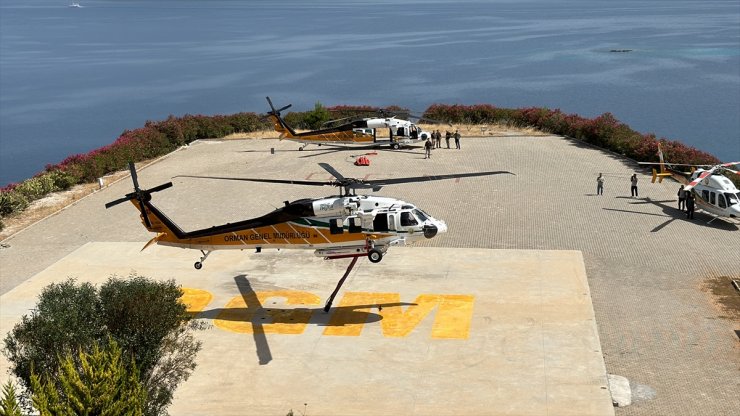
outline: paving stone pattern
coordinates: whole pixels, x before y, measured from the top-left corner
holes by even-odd
[[[656,392],[637,396],[631,406],[617,409],[617,415],[733,415],[740,409],[740,345],[736,332],[740,323],[724,319],[703,286],[707,279],[720,276],[740,276],[739,226],[719,220],[707,225],[710,216],[700,213],[690,222],[676,209],[677,182],[651,184],[649,174],[633,161],[562,137],[529,137],[514,133],[502,138],[462,138],[462,150],[434,149],[431,160],[424,160],[424,149],[378,150],[369,167],[353,166],[354,157],[373,151],[365,149],[337,150],[325,147],[310,147],[299,153],[297,143],[273,140],[203,141],[184,148],[139,171],[142,187],[152,187],[173,179],[174,187],[154,195],[154,202],[186,231],[261,215],[281,206],[284,200],[331,195],[334,189],[171,177],[184,174],[320,180],[331,178],[316,163],[328,162],[347,177],[384,178],[478,171],[509,171],[517,174],[388,186],[376,194],[396,197],[418,205],[434,217],[447,220],[450,232],[417,246],[552,250],[556,249],[583,251],[607,372],[627,377],[635,390]],[[0,293],[4,293],[87,242],[96,241],[146,241],[151,237],[140,225],[137,212],[126,203],[105,211],[103,204],[131,191],[130,179],[122,180],[4,241],[10,248],[0,249]],[[630,175],[638,172],[640,198],[630,198]],[[596,196],[596,177],[601,171],[606,178],[604,196]]]

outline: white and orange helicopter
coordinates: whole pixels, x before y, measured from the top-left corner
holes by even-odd
[[[278,109],[274,107],[270,98],[266,97],[271,109],[266,115],[273,121],[275,131],[281,134],[278,138],[302,143],[300,151],[310,144],[348,146],[356,145],[367,146],[387,146],[396,149],[413,144],[422,144],[426,139],[431,137],[431,133],[423,130],[418,126],[410,121],[397,118],[394,114],[386,117],[368,118],[353,120],[331,127],[299,133],[289,126],[281,116],[281,112],[291,107],[291,104]],[[389,132],[389,139],[378,139],[377,129],[387,128]],[[334,122],[341,121],[347,119],[341,119]]]
[[[445,222],[434,218],[415,205],[395,198],[361,195],[356,194],[356,189],[369,189],[376,191],[387,185],[506,174],[514,174],[507,171],[494,171],[370,180],[346,178],[327,163],[319,163],[321,167],[335,177],[333,181],[313,181],[184,175],[177,177],[219,180],[226,180],[314,186],[331,186],[340,188],[339,195],[315,199],[301,199],[284,202],[284,206],[263,216],[192,231],[184,231],[151,202],[151,194],[173,186],[172,181],[146,190],[140,188],[134,163],[128,163],[135,191],[104,205],[107,209],[129,200],[140,212],[143,225],[149,231],[157,234],[141,250],[153,244],[199,250],[203,254],[193,266],[199,270],[212,251],[227,249],[254,249],[258,254],[263,249],[303,249],[314,250],[315,255],[329,259],[353,258],[343,278],[339,282],[325,309],[329,309],[331,302],[359,257],[366,257],[373,263],[379,263],[391,246],[410,244],[421,239],[430,239],[448,230]]]
[[[660,184],[664,177],[673,177],[685,185],[684,190],[694,194],[697,207],[713,216],[709,223],[718,218],[734,219],[740,217],[740,192],[732,181],[725,176],[716,174],[724,171],[739,175],[739,171],[729,168],[740,165],[740,162],[731,162],[710,166],[706,165],[672,164],[665,162],[660,145],[658,145],[658,152],[659,162],[638,162],[639,164],[652,165],[659,165],[660,173],[656,168],[652,168],[652,183],[657,179]],[[674,168],[679,166],[690,167],[691,173],[682,172]]]

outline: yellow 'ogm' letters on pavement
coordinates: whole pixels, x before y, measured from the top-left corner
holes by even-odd
[[[399,293],[346,292],[335,309],[323,334],[329,336],[360,336],[371,310],[381,316],[380,327],[384,337],[407,337],[436,308],[430,336],[434,339],[468,339],[475,297],[469,295],[421,294],[412,302],[402,303]],[[214,319],[215,326],[231,332],[243,333],[302,334],[314,313],[321,313],[321,298],[309,292],[283,290],[254,292],[232,298]],[[213,297],[209,292],[198,289],[183,289],[183,300],[188,306],[189,311],[195,313],[202,311]],[[283,299],[282,305],[305,306],[296,308],[273,307],[274,299]]]

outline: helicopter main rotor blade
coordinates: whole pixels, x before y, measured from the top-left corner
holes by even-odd
[[[709,170],[701,172],[698,176],[685,187],[685,191],[688,191],[692,189],[702,180],[707,177],[712,175],[717,168],[716,165],[715,167]]]
[[[311,181],[289,180],[272,179],[252,178],[227,177],[209,176],[184,175],[178,175],[173,178],[185,178],[208,179],[242,181],[270,183],[290,184],[295,185],[322,186],[334,185],[334,183],[330,181]]]
[[[139,186],[137,174],[135,169],[135,165],[133,161],[129,161],[129,168],[131,175],[134,187],[134,189],[138,191],[140,189]]]
[[[173,186],[173,182],[169,182],[149,189],[147,191],[148,193],[152,193],[160,191],[168,188]]]
[[[360,184],[374,186],[383,186],[387,185],[409,183],[431,181],[472,177],[488,176],[495,175],[506,174],[515,175],[514,173],[507,171],[489,171],[487,172],[477,172],[453,174],[437,175],[412,177],[388,179],[368,180],[362,181]]]
[[[348,180],[330,165],[326,163],[319,163],[319,165],[329,173],[335,177],[338,181],[343,182]]]
[[[130,200],[133,199],[134,194],[129,194],[129,195],[107,203],[105,204],[105,208],[109,208],[111,207]]]

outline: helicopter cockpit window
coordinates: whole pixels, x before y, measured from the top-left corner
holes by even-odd
[[[413,212],[415,215],[419,220],[419,221],[424,222],[428,220],[428,216],[420,210],[419,209],[415,209]]]
[[[740,194],[726,193],[725,196],[726,196],[728,205],[733,205],[737,204],[740,200]]]
[[[401,226],[407,227],[409,226],[413,226],[418,224],[412,213],[407,211],[401,213]]]

